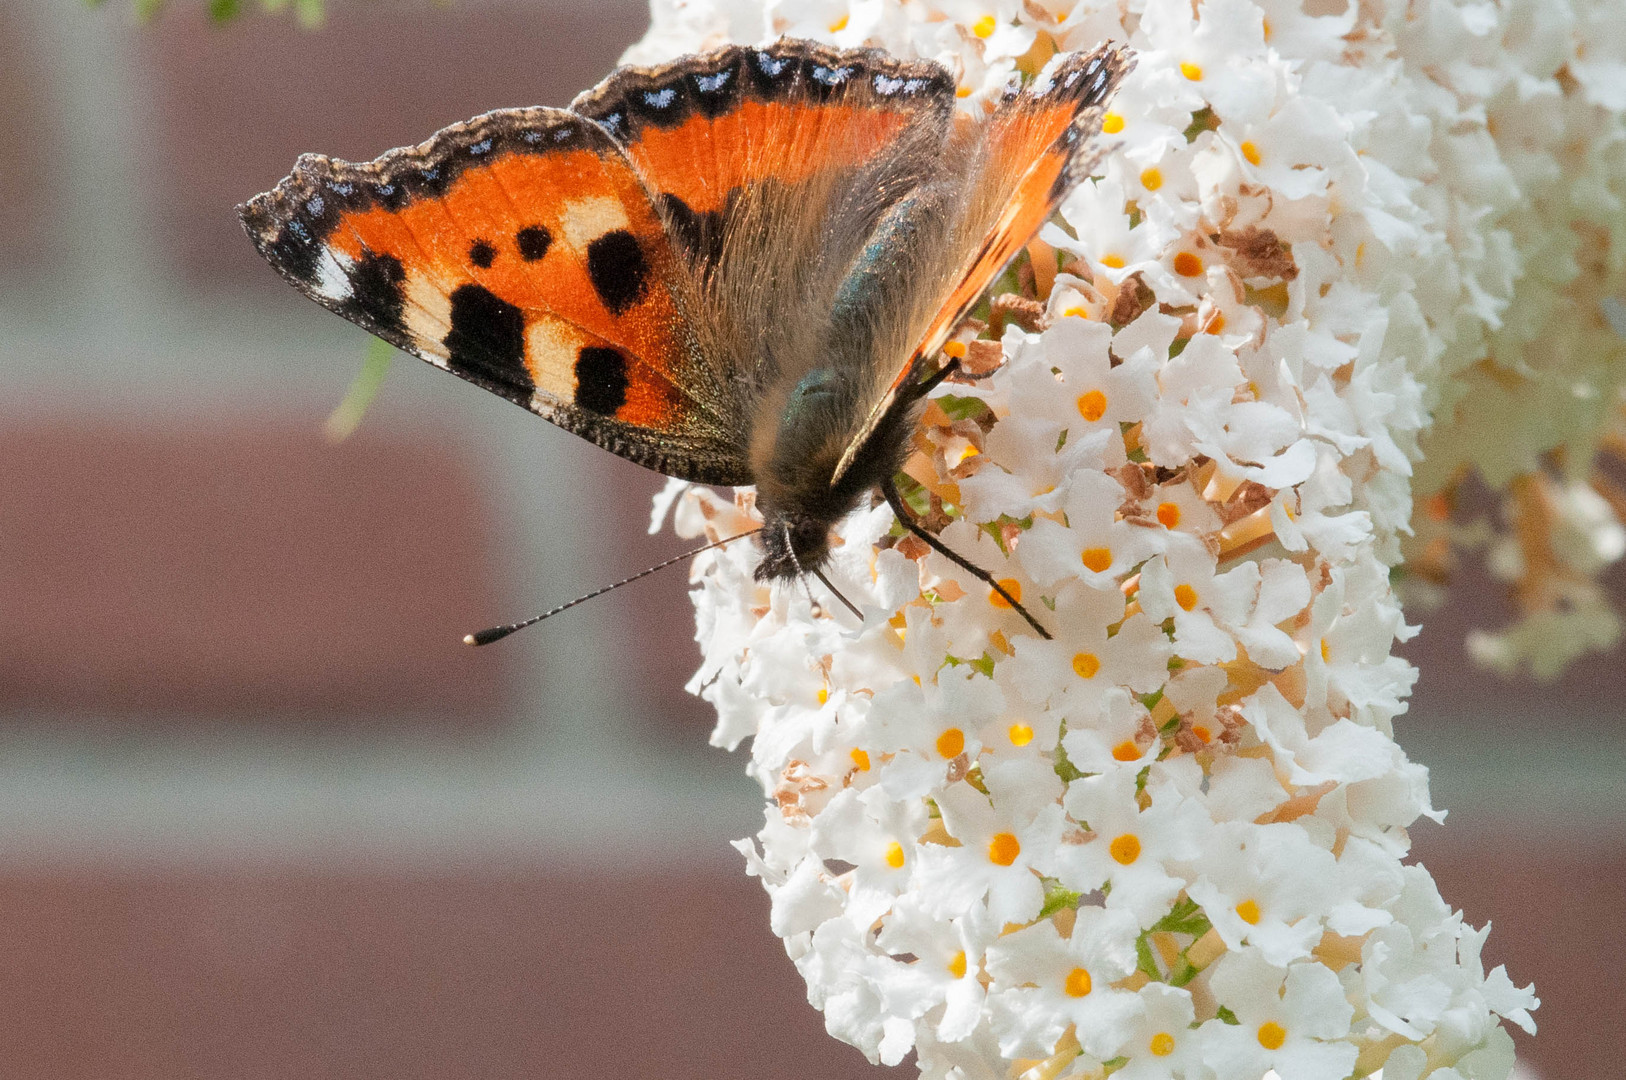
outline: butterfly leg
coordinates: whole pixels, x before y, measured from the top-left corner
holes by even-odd
[[[921,539],[930,547],[988,585],[1018,612],[1042,638],[1049,640],[1053,637],[1015,598],[986,571],[978,567],[949,548],[919,524],[898,491],[894,480],[889,476],[879,487],[902,525]],[[933,379],[943,376],[952,365],[951,363]]]

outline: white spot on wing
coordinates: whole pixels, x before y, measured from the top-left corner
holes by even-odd
[[[533,380],[539,391],[545,391],[552,397],[573,400],[575,388],[575,364],[579,349],[583,343],[581,333],[565,322],[544,317],[534,319],[526,329],[526,358]]]
[[[351,297],[354,291],[348,274],[355,263],[350,257],[330,247],[324,246],[316,267],[316,279],[311,286],[314,291],[324,298],[334,302],[341,302]]]
[[[403,320],[421,355],[444,367],[449,355],[442,341],[450,330],[451,314],[450,300],[439,284],[427,276],[409,272],[406,278]]]
[[[572,201],[565,204],[562,215],[562,227],[565,243],[577,252],[584,252],[592,241],[612,230],[629,228],[629,220],[620,201],[609,196],[597,196]]]

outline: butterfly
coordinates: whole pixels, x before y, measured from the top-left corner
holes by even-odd
[[[1057,57],[1036,81],[1011,85],[980,118],[956,109],[956,79],[941,64],[787,38],[765,47],[727,46],[651,68],[622,67],[564,109],[538,107],[491,111],[362,165],[304,154],[286,179],[237,209],[249,237],[272,266],[301,292],[395,346],[514,402],[624,458],[672,477],[708,484],[755,487],[762,519],[759,581],[823,574],[833,526],[878,489],[908,528],[1001,593],[1041,635],[1049,634],[993,577],[950,550],[917,523],[894,484],[926,395],[957,366],[942,349],[985,290],[1097,161],[1104,108],[1134,60],[1113,45]]]

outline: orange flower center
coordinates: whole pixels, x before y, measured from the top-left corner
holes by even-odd
[[[1066,977],[1064,988],[1067,995],[1076,998],[1081,998],[1088,995],[1092,989],[1092,979],[1088,971],[1081,967],[1075,967]]]
[[[989,843],[988,854],[990,861],[1001,866],[1011,866],[1016,860],[1020,853],[1021,849],[1018,839],[1012,833],[1002,832],[994,835]]]
[[[1126,833],[1119,836],[1113,840],[1109,846],[1109,852],[1114,860],[1121,865],[1127,866],[1133,864],[1138,858],[1142,849],[1138,837],[1133,834]]]
[[[1093,423],[1101,419],[1107,409],[1107,399],[1104,393],[1097,389],[1092,389],[1079,396],[1076,402],[1079,413],[1085,420]]]

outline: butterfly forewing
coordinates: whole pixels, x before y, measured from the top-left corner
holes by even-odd
[[[245,225],[263,255],[301,291],[399,347],[507,397],[623,456],[671,474],[718,483],[744,483],[747,477],[729,434],[735,422],[715,409],[725,398],[696,348],[685,275],[636,171],[601,127],[565,110],[538,108],[495,112],[444,130],[427,143],[358,165],[307,155],[277,188],[240,208]]]

